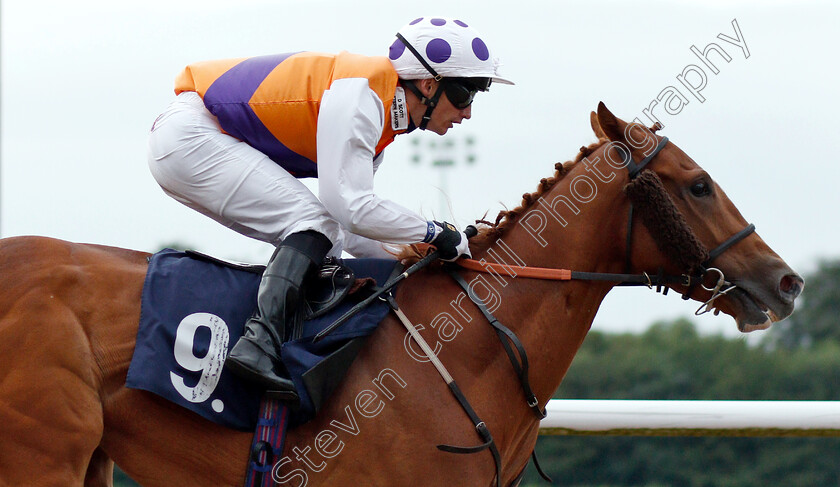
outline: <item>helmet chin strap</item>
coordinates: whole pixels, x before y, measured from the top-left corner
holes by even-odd
[[[428,106],[418,127],[418,129],[425,130],[427,125],[431,118],[432,113],[438,102],[443,92],[443,84],[439,83],[437,88],[431,98],[427,98],[416,85],[414,81],[408,80],[404,80],[403,85],[411,91],[419,99],[422,104]]]
[[[425,113],[418,128],[425,131],[427,125],[443,91],[443,86],[441,80],[444,78],[436,72],[407,40],[399,32],[395,35],[415,57],[420,62],[439,84],[437,89],[431,98],[426,98],[412,80],[407,81],[403,84],[417,96],[421,103],[427,106]]]

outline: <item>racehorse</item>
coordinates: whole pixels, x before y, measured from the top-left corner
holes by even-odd
[[[591,122],[599,140],[582,149],[574,161],[556,165],[555,175],[540,181],[537,192],[526,194],[520,206],[485,224],[471,245],[474,258],[485,270],[457,270],[498,320],[519,336],[530,366],[527,375],[540,409],[558,387],[608,291],[628,276],[673,290],[734,317],[742,332],[763,329],[790,314],[804,283],[751,228],[712,178],[678,147],[642,125],[623,122],[601,104]],[[242,486],[252,435],[219,426],[147,392],[125,388],[126,373],[133,353],[148,253],[37,237],[14,237],[0,241],[0,476],[3,485],[111,485],[114,462],[143,486]],[[391,314],[371,336],[327,405],[310,421],[288,432],[285,454],[272,473],[278,485],[452,485],[471,486],[516,485],[538,437],[539,417],[523,395],[523,386],[487,319],[446,272],[434,264],[402,282],[394,299],[454,378],[492,435],[500,453],[500,478],[488,451],[459,456],[436,448],[438,444],[473,445],[479,441],[475,428],[415,342]],[[560,281],[526,276],[528,267],[571,270],[576,278]],[[641,182],[660,191],[633,190]]]

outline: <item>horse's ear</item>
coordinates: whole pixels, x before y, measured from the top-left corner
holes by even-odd
[[[618,118],[607,108],[603,102],[599,102],[597,113],[598,123],[602,131],[607,138],[613,141],[624,141],[624,130],[627,124]]]
[[[592,111],[590,114],[590,124],[592,129],[596,136],[599,140],[608,138],[602,129],[601,129],[596,112]]]

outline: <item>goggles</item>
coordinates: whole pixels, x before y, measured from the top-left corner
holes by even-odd
[[[472,79],[460,78],[444,78],[442,81],[442,87],[448,99],[453,106],[459,109],[464,109],[470,106],[473,101],[474,97],[478,91],[486,91],[490,84],[490,78],[479,79],[479,83],[474,82]]]

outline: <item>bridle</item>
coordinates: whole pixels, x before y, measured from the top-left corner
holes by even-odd
[[[711,297],[700,306],[695,314],[700,315],[712,310],[711,304],[717,299],[737,287],[725,279],[724,273],[718,268],[710,267],[712,262],[727,250],[754,232],[755,224],[749,224],[744,228],[731,236],[708,253],[708,259],[701,263],[693,273],[691,269],[680,275],[665,274],[661,268],[655,273],[643,272],[639,274],[630,274],[632,253],[633,215],[633,206],[631,201],[628,217],[625,258],[625,273],[605,273],[576,271],[565,269],[544,268],[520,266],[488,262],[484,260],[458,259],[457,264],[469,270],[488,273],[499,273],[503,272],[512,277],[568,281],[573,280],[608,281],[620,286],[635,286],[644,285],[650,288],[656,287],[656,291],[666,294],[670,286],[680,285],[687,288],[682,297],[687,300],[698,285],[712,293]],[[628,171],[629,178],[632,182],[668,143],[668,137],[662,137],[655,148],[640,161],[636,162],[628,150],[620,142],[614,145]],[[716,276],[708,286],[707,276]]]
[[[703,314],[712,310],[712,302],[737,287],[726,280],[722,270],[710,266],[713,261],[727,250],[754,232],[755,224],[749,224],[704,255],[708,255],[705,261],[680,275],[668,275],[661,269],[656,273],[631,274],[633,207],[631,199],[627,228],[625,259],[627,273],[619,274],[573,271],[566,269],[529,267],[488,262],[484,259],[478,260],[461,258],[453,264],[444,265],[444,269],[464,291],[469,299],[474,303],[497,334],[520,382],[527,404],[539,421],[547,416],[530,386],[528,358],[523,345],[514,332],[505,326],[494,317],[482,299],[476,296],[470,285],[455,269],[456,265],[474,271],[499,274],[503,272],[514,277],[567,281],[572,280],[607,281],[626,286],[646,285],[666,295],[670,286],[679,285],[686,287],[682,299],[688,299],[698,285],[711,293],[711,297],[700,306],[695,314]],[[457,391],[456,396],[472,420],[485,443],[474,448],[463,448],[439,445],[439,449],[453,453],[475,453],[488,449],[492,452],[496,470],[496,485],[500,487],[501,469],[500,454],[486,425],[478,418],[464,397]],[[628,150],[619,144],[615,146],[628,170],[630,181],[634,180],[668,143],[668,137],[662,137],[652,152],[639,162],[635,162]],[[542,471],[536,458],[536,453],[532,451],[532,458],[541,476],[550,482],[550,478]],[[711,286],[705,284],[706,275],[718,275]],[[524,470],[511,485],[515,485],[524,474]]]
[[[627,229],[626,260],[626,274],[617,274],[575,271],[566,269],[542,268],[492,263],[485,260],[459,259],[453,264],[445,264],[443,268],[462,289],[479,310],[497,335],[520,383],[526,403],[538,421],[546,417],[546,412],[531,387],[529,377],[529,364],[525,348],[515,333],[496,318],[482,299],[477,296],[471,286],[457,270],[455,265],[474,271],[499,274],[504,272],[513,278],[517,277],[565,281],[572,280],[608,281],[623,285],[645,285],[652,289],[654,285],[666,295],[669,286],[679,285],[687,287],[682,297],[686,300],[698,285],[713,294],[695,313],[702,314],[711,310],[711,303],[736,287],[726,280],[721,270],[710,266],[712,261],[734,245],[754,232],[755,226],[750,224],[727,239],[707,254],[708,258],[697,266],[696,273],[689,269],[679,276],[665,274],[661,268],[654,274],[630,274],[630,258],[632,254],[633,209],[631,200]],[[451,391],[469,417],[481,439],[481,444],[469,447],[446,445],[436,446],[442,451],[458,454],[470,454],[488,451],[492,454],[496,470],[495,485],[501,487],[502,469],[501,455],[488,427],[477,414],[448,372],[408,318],[401,312],[392,294],[386,294],[395,284],[438,258],[436,251],[425,257],[397,276],[392,276],[384,287],[356,306],[315,337],[315,342],[324,335],[331,332],[347,318],[374,299],[385,299],[408,330],[412,338],[420,345],[429,361],[433,363]],[[668,143],[667,137],[663,137],[652,152],[637,164],[629,152],[620,145],[616,147],[628,169],[629,177],[632,182]],[[717,278],[712,286],[707,286],[704,282],[705,276],[717,273]],[[539,465],[534,451],[532,457],[538,472],[547,480],[551,481]],[[525,471],[525,467],[510,485],[517,485]]]
[[[713,261],[731,247],[751,234],[755,231],[755,225],[751,223],[744,228],[734,234],[708,253],[709,258],[700,264],[692,282],[692,274],[684,274],[680,277],[686,277],[685,284],[688,288],[684,293],[682,297],[687,300],[698,284],[704,289],[711,292],[712,296],[698,308],[695,314],[700,315],[710,311],[712,302],[724,295],[736,287],[725,279],[723,272],[719,268],[709,267]],[[615,146],[627,167],[630,180],[634,180],[641,172],[666,145],[668,141],[668,137],[662,137],[653,151],[638,163],[634,161],[631,154],[620,145]],[[626,270],[630,271],[632,254],[631,247],[633,223],[633,206],[631,202],[628,216],[626,250]],[[706,276],[712,273],[717,273],[717,278],[712,286],[708,286],[704,283]]]

